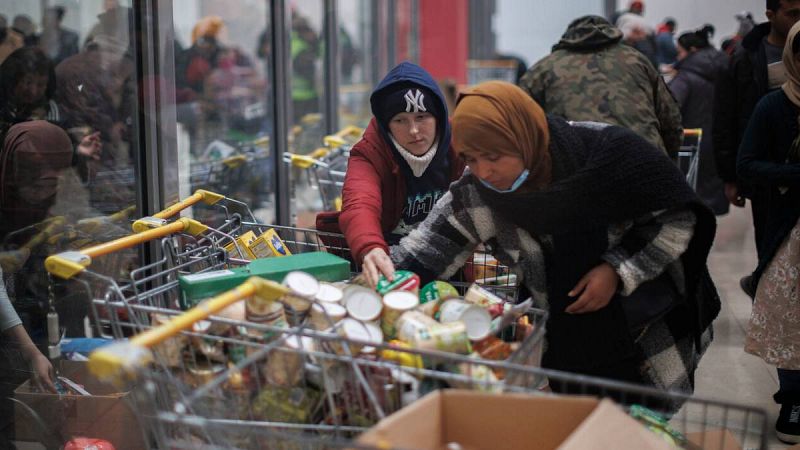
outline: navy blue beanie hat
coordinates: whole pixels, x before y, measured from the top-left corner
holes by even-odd
[[[379,124],[388,132],[389,126],[389,122],[396,114],[406,112],[427,112],[433,114],[439,124],[443,119],[441,110],[438,99],[434,93],[429,89],[414,83],[404,82],[387,88],[377,103],[377,110],[373,111]]]

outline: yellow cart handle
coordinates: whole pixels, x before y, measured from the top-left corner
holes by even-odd
[[[185,232],[194,235],[199,235],[209,228],[196,220],[181,218],[176,221],[138,233],[126,236],[115,240],[74,251],[68,251],[49,256],[45,261],[45,267],[48,272],[63,279],[68,279],[80,273],[91,264],[93,258],[136,246],[140,244],[176,233]]]
[[[308,155],[304,155],[287,152],[284,152],[284,160],[289,163],[293,166],[302,169],[307,169],[315,165],[318,161],[312,156]]]
[[[91,372],[101,380],[112,381],[124,381],[124,377],[152,361],[151,348],[192,327],[195,323],[204,320],[236,302],[252,297],[259,301],[270,302],[275,301],[288,292],[287,288],[278,283],[257,277],[251,277],[242,284],[231,290],[211,298],[165,323],[133,337],[127,341],[118,341],[93,351],[90,355],[88,365]]]
[[[332,135],[325,136],[322,140],[327,147],[334,148],[340,147],[348,143],[343,139],[348,136],[356,137],[360,137],[364,131],[362,128],[350,125],[344,128],[336,133]]]
[[[693,128],[691,129],[684,129],[683,132],[684,136],[701,137],[703,133],[702,128]]]
[[[202,201],[204,203],[208,205],[212,205],[224,199],[224,195],[219,194],[199,188],[195,193],[184,199],[151,216],[142,218],[137,220],[131,225],[134,232],[139,233],[163,225],[165,220],[174,216],[186,209]]]

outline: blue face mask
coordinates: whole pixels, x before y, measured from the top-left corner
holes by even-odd
[[[496,192],[501,193],[510,193],[516,191],[526,180],[529,174],[529,170],[525,169],[518,177],[514,182],[511,187],[505,190],[498,189],[489,183],[480,178],[476,176],[481,183],[486,187]]]

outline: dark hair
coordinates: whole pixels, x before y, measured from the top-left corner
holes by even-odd
[[[62,21],[66,11],[64,6],[59,5],[52,7],[48,9],[53,12],[59,22]]]
[[[678,40],[678,44],[686,50],[690,50],[691,48],[700,49],[706,48],[710,46],[709,37],[713,32],[713,26],[710,31],[708,26],[706,26],[701,29],[684,33],[679,36]]]
[[[792,42],[792,53],[796,55],[796,54],[800,53],[800,33],[797,33],[794,38]]]
[[[676,26],[676,21],[675,19],[671,17],[667,17],[664,21],[664,24],[673,28]]]
[[[32,47],[28,46],[16,50],[9,55],[0,65],[0,105],[4,105],[13,99],[13,91],[18,83],[25,75],[30,74],[46,75],[48,78],[44,101],[51,99],[55,93],[56,87],[56,80],[54,68],[52,61],[48,58],[42,50],[37,47]]]
[[[780,0],[767,0],[766,3],[766,9],[771,11],[776,12],[780,9]]]

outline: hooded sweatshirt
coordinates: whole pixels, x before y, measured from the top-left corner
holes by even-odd
[[[574,121],[594,121],[619,125],[632,130],[669,154],[676,154],[680,146],[682,133],[680,112],[676,103],[659,74],[645,56],[633,48],[621,43],[622,33],[600,16],[585,16],[573,21],[553,48],[553,52],[532,66],[520,82],[520,86],[524,89],[550,114]]]
[[[338,218],[339,227],[345,236],[355,262],[360,263],[367,252],[376,247],[384,248],[388,252],[388,245],[397,241],[401,234],[405,234],[428,215],[434,204],[448,189],[450,183],[459,178],[465,166],[451,148],[451,132],[444,98],[437,84],[425,70],[415,64],[404,62],[392,69],[375,89],[370,99],[373,115],[380,117],[385,97],[396,92],[401,87],[423,87],[432,93],[430,108],[437,120],[436,152],[421,176],[416,176],[392,140],[387,125],[373,118],[360,141],[354,145],[351,151],[342,194],[342,211]]]

